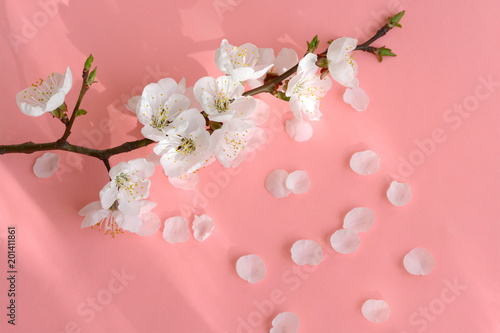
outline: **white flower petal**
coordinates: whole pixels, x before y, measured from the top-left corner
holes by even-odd
[[[163,234],[163,238],[168,242],[173,244],[180,242],[184,242],[188,240],[190,236],[190,233],[188,225],[188,221],[184,218],[180,216],[176,216],[178,217],[173,217],[166,219]]]
[[[82,208],[79,212],[79,216],[85,216],[84,220],[82,221],[81,228],[92,226],[98,223],[102,220],[110,215],[109,210],[102,208],[100,201],[96,201],[89,204]]]
[[[136,233],[141,236],[150,236],[156,233],[159,229],[161,225],[161,221],[159,217],[154,213],[152,212],[147,212],[149,213],[141,214],[141,216],[142,224],[140,228]]]
[[[361,310],[364,317],[369,321],[374,323],[378,323],[385,322],[388,318],[391,310],[389,306],[385,301],[381,300],[370,299],[366,301],[363,305]]]
[[[404,258],[403,263],[405,268],[410,274],[417,275],[428,275],[433,269],[435,265],[435,260],[431,253],[427,250],[423,248],[415,248],[407,253]]]
[[[254,69],[247,67],[242,67],[233,69],[228,73],[236,80],[239,81],[245,81],[249,79],[249,78],[253,78],[254,74]]]
[[[301,142],[309,140],[312,137],[313,131],[312,127],[310,123],[296,118],[291,119],[286,121],[285,129],[287,134],[294,140],[298,142]]]
[[[396,181],[392,181],[391,185],[387,192],[387,196],[390,202],[394,205],[400,207],[408,204],[412,196],[412,192],[408,183],[400,183]]]
[[[298,56],[295,50],[287,48],[282,48],[281,50],[275,59],[274,63],[274,67],[273,71],[278,74],[280,75],[284,73],[299,62]]]
[[[118,207],[117,207],[119,211],[126,215],[132,215],[137,216],[139,215],[141,206],[140,201],[132,199],[131,195],[127,192],[121,191],[119,191],[117,195]]]
[[[358,235],[355,231],[348,229],[340,229],[334,233],[331,237],[330,241],[332,246],[334,250],[340,253],[347,254],[351,253],[357,250],[361,243],[361,241]]]
[[[101,204],[100,201],[96,201],[87,205],[80,210],[79,213],[80,216],[85,216],[91,212],[103,209]]]
[[[111,181],[103,187],[99,193],[100,199],[101,204],[104,209],[109,209],[113,204],[116,201],[118,193],[118,190],[113,181]]]
[[[380,158],[377,154],[370,150],[358,152],[351,157],[350,164],[351,169],[355,172],[361,175],[369,175],[375,172],[379,169]]]
[[[152,163],[156,166],[157,165],[161,165],[160,161],[161,157],[153,153],[151,153],[147,155],[146,159],[147,161]]]
[[[323,253],[320,245],[314,241],[310,240],[299,240],[294,243],[291,249],[292,259],[297,265],[306,265],[304,264],[313,265],[318,265],[323,258]]]
[[[266,122],[269,117],[269,114],[270,108],[266,103],[259,99],[255,99],[256,103],[256,109],[252,112],[248,118],[248,119],[255,121],[256,125],[261,125]]]
[[[59,155],[52,153],[46,153],[37,159],[33,168],[35,175],[40,178],[47,178],[53,175],[59,166],[59,159],[60,159]]]
[[[329,61],[328,67],[332,78],[341,84],[347,87],[353,87],[357,86],[356,76],[358,71],[357,64],[350,54],[356,48],[357,40],[352,38],[342,37],[344,38],[339,38],[330,43],[327,54],[327,58]]]
[[[68,66],[63,78],[63,81],[60,88],[63,93],[64,91],[64,94],[70,93],[68,92],[71,90],[72,84],[72,73],[69,66]]]
[[[263,261],[259,256],[254,254],[243,256],[239,258],[236,264],[236,269],[237,273],[242,279],[247,281],[252,284],[254,284],[260,281],[265,277],[266,273],[266,269],[265,265]]]
[[[195,173],[187,173],[179,177],[168,177],[169,181],[174,187],[186,190],[191,190],[196,186],[199,181],[199,176]]]
[[[139,103],[141,102],[142,96],[138,95],[130,98],[125,106],[127,109],[135,114],[140,107]]]
[[[344,221],[343,227],[357,232],[365,232],[369,230],[372,226],[374,222],[375,218],[374,212],[370,209],[366,207],[356,207],[346,214]]]
[[[278,198],[283,198],[287,196],[291,191],[287,188],[286,184],[288,173],[284,170],[280,169],[276,169],[271,172],[266,178],[265,182],[265,186],[268,191],[273,197]]]
[[[116,218],[116,222],[118,226],[124,230],[135,233],[139,231],[143,222],[140,217],[135,215],[121,214],[120,216]]]
[[[358,87],[354,87],[356,88],[347,88],[343,96],[344,102],[345,102],[350,105],[357,111],[361,112],[366,110],[368,106],[369,102],[369,98],[365,91]]]
[[[209,216],[204,214],[204,215],[199,216],[195,215],[193,223],[194,238],[197,240],[201,242],[208,238],[211,234],[215,226],[213,220]]]
[[[271,328],[270,333],[297,333],[299,326],[299,321],[298,317],[295,313],[291,312],[284,312],[279,314],[273,319],[272,323],[273,327]]]
[[[289,174],[286,180],[286,186],[289,190],[295,194],[301,194],[305,193],[309,190],[310,186],[310,181],[307,172],[301,170],[297,170]]]
[[[349,52],[354,51],[357,45],[357,40],[352,38],[347,37],[344,37],[333,40],[330,44],[328,49],[327,56],[328,60],[335,63],[337,62],[341,62],[346,60],[345,55]]]

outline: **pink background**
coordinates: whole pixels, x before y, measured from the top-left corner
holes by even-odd
[[[224,37],[237,46],[249,41],[260,47],[293,48],[300,54],[305,51],[305,42],[318,33],[323,51],[327,40],[347,35],[365,41],[388,15],[406,9],[402,25],[374,45],[391,47],[398,56],[379,63],[373,55],[356,53],[361,85],[371,98],[369,109],[359,114],[341,100],[344,89],[336,83],[323,101],[321,121],[313,123],[314,137],[304,144],[292,141],[283,130],[284,120],[291,117],[287,104],[264,95],[273,112],[265,126],[269,141],[237,169],[227,170],[217,163],[199,173],[201,181],[193,192],[173,188],[158,166],[149,198],[159,204],[155,211],[163,219],[176,215],[209,214],[217,224],[211,237],[201,244],[192,237],[182,245],[164,242],[161,231],[147,239],[127,232],[114,239],[90,229],[80,230],[81,217],[77,213],[83,206],[98,199],[98,192],[108,179],[102,162],[61,152],[61,168],[49,179],[37,179],[31,170],[35,159],[43,154],[0,156],[1,191],[0,196],[0,331],[11,332],[269,332],[272,320],[279,312],[292,311],[300,318],[299,332],[500,332],[499,244],[500,154],[500,79],[499,4],[495,1],[366,0],[362,1],[262,1],[225,0],[205,1],[103,1],[5,0],[1,2],[1,144],[53,141],[62,134],[64,126],[47,115],[36,119],[21,114],[15,102],[16,92],[54,71],[63,72],[69,64],[74,74],[74,87],[66,99],[71,106],[76,100],[82,65],[89,53],[94,54],[99,84],[92,87],[81,106],[90,113],[77,120],[69,142],[103,149],[142,137],[136,120],[122,105],[130,96],[140,93],[144,85],[164,77],[185,78],[191,87],[200,76],[221,76],[214,63],[214,52]],[[371,231],[361,234],[362,245],[354,254],[344,255],[334,252],[329,243],[330,235],[341,227],[344,215],[355,206],[371,207],[377,217]],[[266,175],[275,168],[308,171],[312,184],[309,193],[281,199],[272,198],[263,186]],[[7,325],[7,225],[17,226],[17,326]],[[300,267],[291,262],[290,247],[297,239],[312,239],[321,244],[326,257],[318,267]],[[437,260],[431,275],[419,277],[408,274],[401,263],[405,254],[414,247],[426,247]],[[236,259],[251,252],[260,255],[267,265],[267,277],[253,286],[236,276]],[[371,149],[381,157],[380,171],[367,177],[355,174],[349,167],[349,157],[356,151]],[[387,323],[371,324],[361,315],[361,304],[372,297],[386,300],[392,310]],[[393,179],[410,183],[414,196],[406,207],[394,207],[384,194]],[[152,146],[113,158],[111,164],[150,154]],[[433,130],[444,134],[431,144]],[[128,278],[121,283],[114,277],[124,273]],[[96,311],[91,308],[92,299],[98,299]],[[110,119],[113,128],[109,129],[102,119]]]

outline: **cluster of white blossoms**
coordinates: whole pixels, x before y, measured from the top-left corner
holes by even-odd
[[[151,183],[148,178],[154,174],[155,168],[154,163],[146,161],[143,157],[126,162],[121,162],[109,171],[110,182],[106,184],[100,192],[100,201],[93,202],[86,206],[80,211],[80,215],[85,216],[82,224],[82,228],[97,225],[113,236],[123,230],[144,235],[148,235],[157,231],[160,226],[160,219],[151,211],[157,204],[144,199],[149,196],[149,191]]]
[[[272,49],[263,49],[249,43],[237,47],[229,44],[226,39],[216,51],[215,61],[217,66],[225,75],[218,77],[203,77],[197,81],[192,89],[187,89],[184,78],[178,84],[173,78],[166,78],[146,86],[141,96],[133,96],[126,105],[131,111],[135,112],[140,123],[144,126],[141,132],[147,138],[157,142],[154,151],[160,158],[160,162],[165,173],[176,187],[191,188],[197,177],[193,175],[201,168],[216,159],[225,167],[237,167],[246,157],[248,151],[254,149],[265,141],[265,133],[257,124],[254,114],[257,108],[257,101],[251,96],[245,96],[245,83],[250,87],[255,87],[264,83],[267,75],[279,76],[297,64],[298,56],[294,50],[283,48],[276,58]],[[274,88],[289,99],[291,110],[299,122],[307,120],[316,121],[321,118],[320,102],[333,84],[328,76],[323,77],[317,64],[318,56],[309,52],[298,64],[297,72],[281,85]],[[357,66],[350,53],[356,46],[357,41],[350,38],[342,38],[332,42],[327,53],[330,72],[334,80],[352,89],[358,89]],[[364,103],[356,98],[361,94],[345,93],[355,102],[351,103],[355,108]]]
[[[300,61],[295,51],[284,47],[275,58],[273,49],[257,47],[249,43],[238,46],[231,45],[224,39],[215,53],[215,63],[224,75],[217,77],[204,77],[198,80],[192,88],[187,88],[184,78],[178,82],[171,78],[165,78],[146,86],[141,95],[132,97],[125,106],[134,113],[143,126],[141,133],[147,138],[156,142],[153,150],[158,157],[164,172],[173,186],[185,189],[192,189],[198,181],[196,173],[199,169],[217,160],[225,167],[236,167],[247,157],[247,153],[266,141],[265,131],[259,126],[267,119],[259,109],[264,103],[251,96],[253,92],[245,94],[245,86],[255,88],[283,75],[268,91],[288,102],[295,117],[293,122],[287,122],[286,131],[296,141],[306,141],[312,134],[312,128],[306,121],[317,121],[321,118],[320,101],[332,87],[331,78],[347,88],[343,99],[359,111],[365,110],[369,99],[359,85],[357,74],[357,65],[351,54],[356,47],[357,40],[344,37],[331,42],[327,52],[317,55],[309,51]],[[159,218],[150,211],[156,204],[145,200],[149,194],[150,182],[148,178],[154,173],[155,165],[142,158],[126,162],[122,162],[109,170],[110,182],[100,191],[100,201],[89,204],[79,213],[85,216],[82,227],[98,225],[115,234],[122,229],[141,234],[147,234],[159,224]],[[39,116],[47,112],[66,111],[64,100],[72,85],[72,76],[69,67],[65,74],[54,73],[17,94],[17,102],[22,112],[31,116]],[[35,171],[47,178],[57,169],[58,158],[46,158],[38,160]]]

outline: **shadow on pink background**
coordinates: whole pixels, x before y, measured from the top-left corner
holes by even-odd
[[[81,217],[77,213],[87,203],[98,200],[98,192],[107,181],[107,172],[100,161],[60,152],[62,166],[50,179],[37,179],[31,170],[35,159],[43,154],[0,156],[2,183],[0,202],[1,332],[269,332],[272,320],[279,312],[292,311],[300,318],[299,332],[500,332],[499,272],[500,126],[500,67],[495,57],[500,53],[498,13],[500,5],[495,2],[401,0],[381,1],[254,1],[232,0],[198,1],[92,1],[60,0],[20,1],[6,0],[1,5],[2,119],[0,123],[0,144],[53,141],[63,133],[63,126],[49,116],[33,118],[22,115],[15,102],[16,93],[41,77],[70,65],[75,81],[67,101],[74,106],[83,62],[90,53],[94,54],[98,81],[81,104],[89,113],[76,122],[69,142],[102,149],[142,137],[136,118],[122,106],[130,96],[140,94],[144,85],[164,77],[185,78],[190,87],[202,76],[221,76],[214,63],[214,52],[224,37],[236,46],[250,41],[260,47],[293,48],[300,54],[305,51],[306,41],[319,34],[321,52],[329,39],[345,36],[366,40],[387,16],[404,9],[403,29],[393,30],[375,45],[391,47],[398,56],[379,63],[372,54],[356,54],[361,85],[371,98],[369,109],[359,114],[342,101],[343,88],[336,84],[322,102],[322,120],[313,124],[314,138],[302,144],[291,140],[283,130],[283,121],[291,116],[287,104],[264,95],[272,113],[266,127],[269,141],[238,168],[230,171],[215,163],[200,172],[200,182],[193,192],[173,188],[159,167],[152,179],[151,200],[159,203],[155,211],[163,220],[174,215],[210,214],[216,225],[213,235],[201,244],[192,238],[184,244],[165,243],[160,232],[147,238],[127,233],[113,239],[91,229],[80,230]],[[373,229],[361,235],[362,244],[354,254],[335,253],[328,242],[332,233],[342,227],[343,215],[356,206],[371,207],[376,217]],[[281,199],[272,198],[263,186],[266,175],[276,168],[307,171],[312,183],[309,193]],[[7,226],[17,226],[16,326],[7,325]],[[297,266],[290,259],[290,247],[298,239],[311,239],[321,244],[326,257],[318,267]],[[404,255],[414,247],[426,247],[437,260],[431,275],[419,277],[408,274],[402,264]],[[253,286],[236,276],[236,259],[251,252],[260,255],[266,264],[267,277]],[[381,170],[370,176],[358,176],[348,167],[351,154],[370,148],[381,157]],[[361,315],[361,305],[369,298],[384,299],[392,309],[388,322],[372,324]],[[406,207],[393,207],[384,195],[392,180],[409,182],[415,195]],[[113,158],[111,164],[152,153],[152,146]]]

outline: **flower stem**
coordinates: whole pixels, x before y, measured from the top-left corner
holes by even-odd
[[[145,139],[127,142],[115,147],[101,150],[74,145],[66,141],[62,142],[59,140],[54,142],[44,143],[40,143],[26,142],[22,144],[12,145],[0,145],[0,155],[15,153],[19,153],[30,154],[39,151],[58,150],[71,152],[97,158],[101,160],[106,164],[107,159],[109,164],[109,157],[122,153],[128,152],[154,143],[154,141],[145,138]]]
[[[67,139],[71,133],[71,129],[76,118],[77,110],[79,110],[80,105],[85,94],[89,88],[88,82],[87,81],[89,73],[89,70],[86,68],[84,68],[82,74],[83,81],[79,96],[72,113],[69,122],[66,123],[66,127],[65,131],[62,136],[58,141],[62,142],[66,142]]]
[[[243,96],[252,96],[261,93],[266,92],[270,92],[274,89],[275,85],[281,82],[296,72],[298,68],[298,64],[297,64],[291,68],[284,73],[277,77],[269,81],[261,86],[248,91],[244,93],[243,92]]]
[[[354,50],[359,50],[367,52],[373,53],[374,48],[370,46],[373,42],[377,40],[387,34],[387,32],[391,30],[391,29],[388,24],[386,24],[374,34],[374,36],[362,44],[357,45],[356,49]]]

